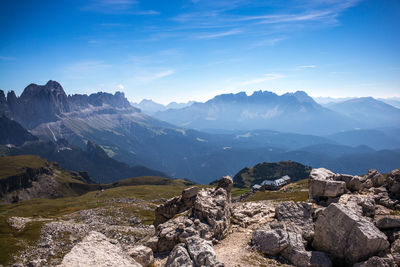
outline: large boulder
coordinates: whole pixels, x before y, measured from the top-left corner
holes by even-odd
[[[71,251],[67,254],[64,257],[61,264],[59,265],[60,267],[75,266],[93,266],[116,267],[123,266],[142,267],[142,265],[138,263],[121,249],[120,247],[116,245],[111,243],[109,239],[104,235],[98,232],[92,231],[79,243],[73,247]]]
[[[181,243],[176,245],[169,255],[166,263],[165,267],[192,267],[195,265],[194,264],[188,252],[185,244]]]
[[[335,203],[329,205],[325,210],[321,212],[315,224],[315,230],[314,239],[312,244],[315,249],[327,252],[334,256],[338,262],[343,262],[350,264],[366,260],[370,257],[378,254],[389,247],[389,243],[386,236],[380,231],[375,226],[372,222],[353,211],[347,207]]]
[[[299,267],[310,267],[308,266],[317,267],[331,267],[332,263],[328,256],[324,252],[318,251],[307,251],[305,247],[306,243],[307,243],[304,239],[301,234],[297,233],[295,228],[290,226],[287,228],[288,240],[288,245],[281,253],[282,256],[288,260],[293,264]]]
[[[153,263],[154,260],[153,253],[152,249],[146,246],[140,245],[137,246],[129,248],[127,252],[135,261],[139,263],[143,266],[146,267]]]
[[[397,266],[394,261],[393,257],[390,256],[386,257],[382,257],[374,256],[369,259],[363,262],[357,263],[352,266],[355,267],[393,267]]]
[[[376,209],[375,199],[374,196],[370,195],[347,194],[344,194],[339,198],[338,203],[339,204],[343,206],[345,206],[352,210],[354,212],[361,216],[372,217],[375,215]]]
[[[224,265],[216,259],[216,255],[211,242],[196,236],[191,237],[186,239],[186,245],[190,256],[194,263],[194,266],[199,267],[203,266],[216,267],[223,267]]]
[[[283,229],[276,229],[270,230],[260,229],[252,232],[252,243],[256,250],[262,253],[273,256],[278,254],[289,245],[287,240],[288,236],[286,231]]]
[[[332,198],[338,197],[346,192],[346,182],[342,181],[338,181],[334,180],[336,175],[336,174],[327,169],[321,168],[313,169],[310,174],[309,181],[309,199]]]
[[[400,200],[400,168],[399,168],[392,171],[387,178],[387,186],[388,190],[391,195],[392,196],[398,200]]]
[[[296,203],[292,201],[283,202],[278,205],[275,210],[275,216],[277,220],[283,223],[287,224],[291,223],[297,226],[301,231],[302,236],[307,240],[311,240],[314,234],[314,228],[311,209],[312,207],[310,203],[304,202],[298,202]]]
[[[386,178],[380,173],[375,169],[372,169],[368,171],[368,173],[363,177],[367,180],[369,180],[369,178],[372,182],[374,187],[379,187],[384,185],[386,181]]]
[[[380,229],[400,228],[400,216],[396,215],[385,215],[381,216],[376,216],[375,219],[375,225]]]

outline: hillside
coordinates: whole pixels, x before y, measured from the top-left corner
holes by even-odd
[[[247,167],[243,169],[236,174],[233,179],[235,187],[246,187],[248,188],[255,184],[259,184],[265,180],[272,180],[280,178],[285,175],[291,176],[292,182],[304,179],[306,179],[311,171],[311,168],[303,165],[299,163],[290,161],[284,161],[280,162],[274,163],[263,162],[265,163],[260,163],[252,167]]]
[[[36,156],[30,155],[22,155],[18,156],[4,156],[0,157],[0,197],[5,203],[14,202],[36,198],[56,198],[76,196],[95,190],[107,189],[124,186],[147,185],[184,186],[189,186],[194,184],[193,182],[186,180],[173,179],[165,177],[155,176],[143,176],[130,178],[111,183],[95,184],[90,178],[89,173],[68,171],[60,167],[58,164]]]
[[[19,146],[23,144],[28,141],[34,141],[38,140],[38,138],[30,133],[19,124],[3,115],[0,115],[0,145],[9,145],[7,144]]]
[[[87,192],[93,188],[88,183],[92,182],[87,173],[81,172],[72,172],[63,170],[58,164],[50,162],[37,156],[27,155],[22,156],[6,157],[0,157],[0,197],[4,203],[15,202],[37,198],[54,198],[76,196]]]
[[[58,162],[62,168],[74,171],[86,171],[90,173],[93,180],[99,183],[108,183],[131,177],[148,176],[157,176],[168,177],[167,175],[159,171],[153,170],[143,166],[132,166],[109,157],[103,149],[91,141],[87,142],[86,150],[83,150],[78,147],[71,145],[65,140],[60,139],[57,143],[40,141],[28,143],[22,146],[9,148],[3,146],[1,154],[13,156],[18,155],[23,155],[27,154],[36,155],[54,162]]]

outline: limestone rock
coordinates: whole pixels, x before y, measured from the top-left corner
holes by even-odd
[[[361,195],[347,194],[343,194],[339,199],[338,204],[345,206],[352,210],[356,213],[361,216],[373,217],[375,214],[376,210],[375,199],[373,196],[369,195]]]
[[[400,168],[393,170],[389,175],[387,179],[387,187],[391,195],[397,199],[398,201],[400,198]]]
[[[216,189],[204,189],[194,194],[197,190],[193,189],[186,189],[182,194],[182,196],[171,199],[165,205],[161,205],[155,210],[156,220],[161,221],[169,217],[175,213],[175,218],[167,221],[158,225],[156,229],[157,241],[157,245],[153,244],[152,247],[156,252],[169,251],[173,249],[176,244],[185,242],[188,237],[196,236],[208,240],[221,240],[227,235],[230,224],[231,212],[231,190],[233,182],[229,176],[224,176]],[[185,203],[185,212],[178,214],[175,211],[182,210],[179,203]],[[173,211],[168,210],[170,207]]]
[[[272,255],[276,255],[279,253],[289,245],[287,238],[288,236],[285,230],[281,229],[268,230],[264,230],[260,229],[253,232],[252,237],[252,243],[255,248],[259,251],[265,254]]]
[[[377,216],[375,219],[375,225],[380,229],[385,229],[396,228],[400,227],[400,216],[392,215],[386,215],[382,216]]]
[[[333,198],[341,195],[345,193],[346,189],[346,183],[342,181],[334,181],[335,173],[323,168],[319,168],[317,169],[313,169],[310,174],[309,181],[309,199],[329,198]]]
[[[110,241],[107,237],[102,234],[98,232],[92,231],[79,243],[73,247],[71,251],[63,258],[62,262],[59,266],[63,267],[74,266],[100,266],[109,267],[113,266],[117,267],[122,266],[143,267],[128,255],[118,246],[110,243]]]
[[[150,248],[146,246],[140,245],[138,246],[137,246],[130,248],[127,252],[134,260],[143,266],[146,267],[151,264],[152,264],[154,260],[153,256],[153,252],[151,248]]]
[[[214,250],[210,241],[207,241],[199,237],[195,236],[191,237],[186,239],[186,245],[190,256],[194,263],[194,266],[198,267],[202,266],[217,267],[223,267],[224,265],[217,260],[216,257]]]
[[[275,216],[279,222],[292,223],[301,229],[301,233],[303,237],[307,240],[311,240],[314,234],[314,227],[311,212],[311,204],[306,202],[300,202],[296,203],[292,201],[287,202],[283,202],[278,205],[275,210]]]
[[[393,259],[388,257],[384,258],[376,256],[374,256],[372,257],[366,261],[358,263],[353,265],[353,267],[394,267],[394,261]]]
[[[391,253],[394,259],[394,262],[398,265],[400,265],[400,239],[396,239],[391,245]]]
[[[318,250],[327,252],[334,256],[337,260],[345,261],[347,264],[354,263],[364,260],[385,250],[389,245],[386,236],[375,227],[373,223],[352,211],[351,209],[337,204],[330,204],[319,216],[315,224],[315,231],[313,247]]]
[[[381,174],[375,169],[372,169],[368,171],[368,173],[363,177],[367,180],[371,180],[373,184],[374,187],[379,187],[384,185],[386,180],[384,176]]]
[[[288,246],[281,253],[283,257],[284,257],[292,263],[300,267],[306,267],[310,265],[311,253],[311,252],[305,250],[305,241],[302,236],[302,235],[291,230],[287,231],[288,237]]]
[[[165,267],[193,267],[194,265],[186,248],[185,244],[180,243],[175,246],[168,257]]]
[[[181,213],[187,210],[193,206],[198,191],[198,187],[192,187],[187,189],[183,190],[182,195],[170,199],[164,204],[157,207],[155,211],[155,219],[153,223],[155,227],[162,223],[163,223],[172,218],[177,214]]]

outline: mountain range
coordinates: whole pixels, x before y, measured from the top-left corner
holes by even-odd
[[[161,104],[153,101],[150,99],[143,99],[141,102],[137,103],[131,103],[132,105],[133,106],[138,108],[145,113],[150,115],[154,115],[156,112],[163,111],[170,109],[179,109],[184,108],[190,106],[195,103],[197,103],[195,101],[191,101],[184,103],[182,103],[172,102],[166,105]]]
[[[157,112],[154,116],[162,120],[181,126],[206,131],[212,131],[216,129],[233,131],[240,130],[268,129],[277,131],[301,133],[305,134],[324,135],[351,130],[358,128],[365,129],[400,125],[400,110],[394,107],[373,98],[359,98],[333,104],[327,107],[320,105],[304,92],[287,93],[280,96],[268,91],[257,91],[248,96],[245,92],[219,95],[204,103],[196,103],[188,107],[176,110],[169,110]]]
[[[121,92],[111,94],[102,92],[89,95],[66,95],[61,85],[54,81],[49,81],[45,86],[30,84],[18,98],[12,90],[6,95],[0,90],[0,111],[10,120],[20,124],[28,134],[35,136],[40,141],[26,140],[21,146],[21,141],[0,149],[0,153],[10,155],[33,154],[59,162],[62,167],[76,171],[88,170],[97,182],[109,182],[134,176],[151,175],[185,178],[201,183],[208,183],[223,175],[232,175],[247,166],[252,166],[261,162],[273,162],[291,160],[313,167],[327,167],[337,172],[360,174],[373,167],[383,171],[388,171],[400,165],[400,130],[396,119],[397,109],[393,107],[387,109],[378,100],[368,99],[357,102],[359,112],[391,112],[390,119],[378,124],[380,128],[368,129],[354,129],[361,121],[349,111],[339,112],[320,105],[304,92],[288,93],[280,96],[270,92],[258,91],[249,96],[244,93],[220,95],[204,103],[194,103],[183,108],[159,111],[153,117],[132,106]],[[371,101],[380,103],[372,106]],[[368,107],[363,109],[363,102]],[[10,144],[4,140],[3,145]]]

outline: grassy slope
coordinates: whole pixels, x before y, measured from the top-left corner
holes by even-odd
[[[14,204],[0,205],[0,252],[0,264],[6,265],[11,259],[11,255],[23,249],[37,241],[40,235],[40,230],[43,222],[34,222],[28,223],[27,227],[20,232],[11,229],[6,222],[7,218],[11,216],[34,217],[38,218],[40,217],[54,219],[73,212],[85,209],[89,209],[99,207],[110,208],[110,200],[118,198],[131,198],[142,199],[146,201],[151,201],[155,199],[168,198],[181,194],[181,190],[190,186],[185,185],[186,181],[178,180],[168,185],[146,185],[124,186],[107,189],[103,191],[93,191],[77,197],[73,197],[54,199],[35,199],[21,202]],[[144,223],[151,224],[154,219],[154,214],[153,210],[148,210],[132,209],[132,204],[120,203],[112,203],[113,208],[122,208],[131,212],[133,216],[138,216]],[[157,202],[153,202],[155,208]]]
[[[47,160],[41,158],[36,156],[28,155],[21,155],[23,156],[4,157],[0,157],[0,179],[6,178],[6,177],[19,174],[24,173],[26,168],[38,168],[46,166]]]
[[[304,179],[288,185],[282,188],[286,190],[272,191],[259,191],[251,195],[244,200],[247,201],[255,201],[263,200],[286,201],[306,201],[308,198],[308,189],[307,191],[308,183],[308,179]]]

